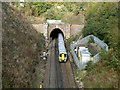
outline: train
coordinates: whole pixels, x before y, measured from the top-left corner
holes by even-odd
[[[63,36],[60,32],[58,35],[58,44],[59,56],[59,62],[67,62],[67,54],[66,49],[64,43]]]

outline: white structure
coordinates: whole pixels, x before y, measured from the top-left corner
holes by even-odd
[[[47,36],[47,30],[48,24],[46,24],[44,23],[43,27],[43,31],[46,41],[48,39]]]
[[[47,59],[46,58],[46,54],[47,56],[46,52],[43,52],[43,60]]]
[[[61,20],[47,20],[47,23],[50,24],[61,24],[62,23]]]
[[[21,7],[24,7],[24,2],[23,4],[24,0],[20,0],[20,3],[19,3]]]
[[[88,48],[84,47],[79,47],[79,51],[83,51],[88,52]]]
[[[19,4],[21,5],[19,6],[24,7],[24,4],[22,3]]]
[[[78,55],[80,62],[82,62],[86,63],[91,60],[91,54],[92,53],[88,52],[88,48],[83,47],[79,47],[78,51]]]
[[[62,6],[57,6],[58,9],[62,8],[60,7]]]
[[[24,0],[20,0],[20,2],[24,2]]]
[[[74,50],[77,55],[77,49]]]

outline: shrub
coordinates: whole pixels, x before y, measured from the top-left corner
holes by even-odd
[[[86,69],[89,73],[90,72],[94,70],[96,66],[93,62],[94,61],[89,61],[87,64]]]
[[[87,23],[86,23],[84,28],[82,32],[84,37],[86,37],[88,35],[92,34],[94,35],[105,42],[106,43],[107,43],[110,49],[113,48],[112,54],[111,52],[106,52],[104,48],[101,53],[102,59],[100,60],[107,62],[107,65],[111,66],[109,67],[113,67],[119,69],[120,69],[118,59],[118,54],[119,56],[118,52],[119,52],[117,48],[118,46],[117,41],[118,43],[118,4],[116,3],[98,3],[101,5],[97,5],[97,3],[94,7],[92,2],[91,4],[87,6],[85,13],[86,14],[85,17],[87,21]],[[94,41],[93,40],[92,37],[89,41],[90,42]],[[91,7],[90,9],[89,11],[89,7]]]
[[[119,71],[120,69],[120,61],[113,55],[110,59],[108,63],[110,67],[113,67],[118,69]]]
[[[91,35],[90,38],[88,42],[89,43],[94,43],[94,39]]]

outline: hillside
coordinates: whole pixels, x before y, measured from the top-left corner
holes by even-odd
[[[109,51],[107,52],[104,51],[106,50],[102,50],[101,57],[102,55],[102,59],[100,61],[93,65],[90,61],[88,64],[88,65],[85,70],[81,71],[76,71],[76,68],[75,70],[76,76],[83,82],[84,88],[118,88],[119,86],[119,79],[120,65],[119,56],[118,58],[119,53],[119,49],[118,30],[118,3],[111,3],[107,2],[109,3],[84,3],[83,7],[87,10],[83,13],[85,13],[85,17],[86,21],[85,26],[82,32],[82,36],[85,37],[92,34],[99,38],[103,41],[108,44],[109,48]],[[70,38],[68,42],[67,40],[68,45],[72,40],[76,41],[79,35],[80,37],[81,33],[75,36]],[[86,72],[85,74],[83,73]],[[79,86],[79,83],[78,84]]]
[[[42,73],[40,70],[41,70],[41,66],[44,66],[44,62],[43,61],[41,57],[40,59],[40,55],[45,48],[44,36],[40,33],[37,32],[29,23],[25,18],[23,14],[22,16],[21,13],[17,10],[9,5],[9,3],[2,3],[2,16],[3,14],[2,23],[2,62],[2,82],[3,88],[11,88],[9,87],[20,88],[25,87],[27,88],[32,87],[36,87],[38,86],[34,85],[39,79],[39,83],[38,84],[42,82],[43,78],[42,80],[42,74],[41,79],[38,78],[38,74],[39,72],[39,77]],[[38,70],[39,67],[39,71]]]
[[[75,13],[76,9],[80,7],[76,6],[76,4],[72,3],[71,2],[71,6],[73,6],[72,10],[73,9],[70,13],[69,7],[68,9],[67,6],[64,4],[60,3],[60,6],[57,2],[55,5],[54,3],[54,6],[49,9],[44,13],[40,16],[43,16],[47,19],[52,19],[59,20],[63,20],[61,21],[65,23],[78,24],[83,24],[82,17],[83,17],[82,12],[79,8],[78,12],[77,10],[77,15],[76,12]],[[58,8],[59,5],[60,8]],[[71,18],[72,17],[74,18]]]
[[[119,84],[119,78],[120,66],[120,62],[118,56],[119,55],[118,52],[119,52],[118,47],[119,47],[118,44],[118,3],[111,3],[107,2],[109,3],[89,3],[89,6],[86,7],[87,11],[86,9],[85,15],[86,13],[86,18],[87,22],[84,29],[83,30],[83,35],[84,37],[88,35],[92,34],[96,36],[102,40],[109,45],[109,50],[110,51],[106,52],[103,50],[101,54],[102,56],[102,58],[100,62],[99,62],[95,65],[88,65],[87,69],[88,73],[84,78],[83,80],[85,87],[89,87],[96,88],[94,87],[103,88],[117,88],[119,87],[118,82]],[[90,6],[91,8],[91,9],[89,8]]]
[[[81,9],[81,5],[82,5],[80,1],[79,3],[73,2],[34,2],[24,3],[24,7],[20,8],[22,7],[20,7],[18,2],[14,3],[12,3],[16,8],[17,6],[17,9],[25,14],[30,22],[31,23],[45,23],[47,19],[62,20],[62,22],[66,23],[77,24],[83,24],[84,22],[83,13]],[[75,17],[73,18],[70,17]]]

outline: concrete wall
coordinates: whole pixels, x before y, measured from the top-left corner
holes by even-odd
[[[48,24],[43,24],[43,31],[44,35],[46,38],[47,40],[48,36],[47,37],[48,30],[47,32],[48,28]]]
[[[70,38],[70,33],[71,35],[70,28],[70,24],[65,24],[65,27],[64,27],[66,39]]]
[[[79,32],[82,31],[83,27],[84,29],[84,25],[78,25],[64,24],[56,24],[58,25],[54,24],[32,24],[33,26],[38,32],[43,33],[46,38],[49,38],[50,34],[52,31],[53,30],[56,28],[59,28],[63,33],[66,39],[70,38],[70,35],[75,35]]]
[[[44,33],[43,28],[44,24],[32,24],[33,26],[38,32],[43,33]]]
[[[84,25],[71,25],[71,35],[75,35],[79,32],[81,32],[84,27]]]
[[[65,33],[65,28],[64,24],[56,24],[58,25],[54,24],[49,24],[48,27],[48,37],[49,37],[52,31],[56,28],[58,28],[63,32],[64,36],[66,36]]]
[[[43,33],[47,40],[47,35],[48,31],[47,33],[48,25],[49,24],[32,24],[33,26],[38,32]]]

